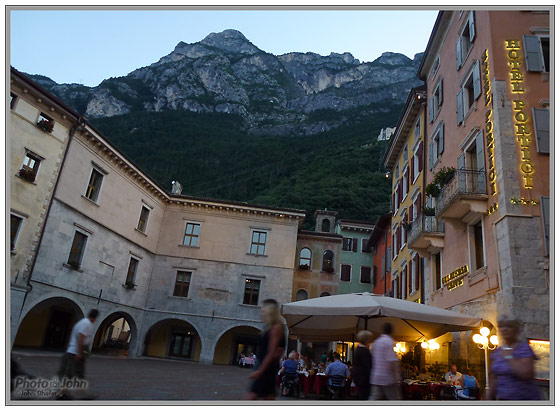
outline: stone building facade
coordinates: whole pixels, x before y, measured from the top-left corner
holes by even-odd
[[[12,335],[15,332],[20,313],[30,287],[29,282],[30,273],[35,263],[39,243],[66,150],[70,136],[79,124],[79,116],[71,109],[55,97],[46,95],[42,89],[16,70],[11,67],[10,80],[9,145],[10,213],[10,322]]]
[[[152,180],[90,125],[86,123],[71,138],[47,219],[34,270],[29,280],[30,289],[19,318],[12,323],[12,346],[63,348],[67,341],[72,324],[94,307],[100,311],[93,348],[99,348],[112,325],[126,321],[130,336],[126,339],[128,356],[142,355],[183,358],[208,363],[233,363],[240,351],[254,349],[256,338],[263,326],[258,312],[263,299],[273,298],[282,303],[291,301],[294,261],[298,229],[305,216],[303,211],[212,200],[169,193]]]
[[[428,102],[426,184],[433,182],[436,175],[445,167],[454,167],[453,177],[442,185],[440,192],[432,196],[436,217],[444,222],[445,232],[439,247],[427,250],[431,254],[427,260],[427,303],[481,317],[495,325],[499,313],[511,313],[523,322],[522,338],[550,340],[549,231],[549,94],[549,39],[550,15],[546,10],[522,11],[457,10],[440,12],[419,69],[419,78],[426,82]]]

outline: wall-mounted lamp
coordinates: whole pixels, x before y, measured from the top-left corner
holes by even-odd
[[[390,170],[389,172],[388,170],[385,174],[386,179],[387,178],[390,178],[391,174]]]

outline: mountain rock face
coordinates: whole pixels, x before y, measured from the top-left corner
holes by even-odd
[[[158,112],[168,110],[182,110],[198,113],[227,113],[237,115],[242,119],[243,126],[250,134],[285,135],[310,135],[335,128],[354,120],[387,112],[387,106],[403,104],[410,88],[420,84],[415,75],[422,55],[418,53],[413,60],[401,54],[385,52],[376,61],[363,63],[348,53],[323,56],[313,53],[290,53],[278,56],[262,51],[237,30],[227,30],[220,33],[213,33],[194,45],[180,42],[171,53],[152,65],[138,69],[123,77],[111,78],[92,88],[77,84],[58,84],[43,76],[29,76],[89,118],[102,118],[142,111]]]

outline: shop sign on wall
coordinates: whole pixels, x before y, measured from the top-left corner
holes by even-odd
[[[468,274],[469,270],[467,264],[455,270],[451,273],[442,278],[442,285],[446,286],[448,290],[452,290],[459,287],[463,285],[463,278]]]

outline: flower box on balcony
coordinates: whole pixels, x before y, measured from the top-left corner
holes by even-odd
[[[44,131],[48,133],[52,132],[54,127],[54,121],[43,118],[40,118],[38,122],[37,121],[37,126],[43,130]]]
[[[19,177],[23,178],[25,180],[32,183],[34,182],[36,177],[35,173],[27,169],[23,168],[19,170]]]

